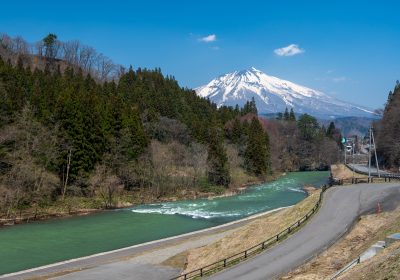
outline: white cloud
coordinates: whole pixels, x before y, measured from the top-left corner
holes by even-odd
[[[214,42],[217,40],[217,36],[214,34],[210,34],[210,35],[200,38],[199,41],[207,43]]]
[[[292,56],[306,52],[304,51],[306,50],[299,48],[300,47],[296,44],[291,44],[287,46],[280,48],[274,50],[274,53],[279,56]]]

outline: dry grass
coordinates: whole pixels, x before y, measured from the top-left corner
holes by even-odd
[[[370,259],[353,268],[338,279],[345,280],[359,280],[363,279],[386,280],[400,280],[400,243],[395,243],[390,247],[382,251],[373,258]]]
[[[335,165],[331,165],[331,171],[332,177],[340,180],[344,180],[353,178],[354,175],[354,178],[368,178],[368,176],[356,173],[352,173],[354,172],[348,168],[343,164],[333,164]]]
[[[167,266],[170,266],[176,268],[183,269],[185,268],[188,254],[188,251],[185,251],[170,258],[169,258],[160,264]]]
[[[229,235],[216,242],[203,247],[190,250],[187,257],[187,264],[185,272],[188,272],[212,263],[240,252],[250,247],[260,243],[269,238],[277,234],[298,220],[313,208],[319,198],[319,191],[317,191],[293,207],[278,212],[258,219],[246,225]]]
[[[351,232],[319,256],[288,274],[282,277],[281,279],[311,280],[318,279],[325,279],[333,274],[359,255],[378,240],[383,240],[389,234],[400,230],[400,207],[394,211],[377,214],[362,216],[359,221],[354,227]],[[358,278],[361,279],[377,279],[373,277],[368,278]],[[356,278],[349,277],[348,279],[354,279]]]

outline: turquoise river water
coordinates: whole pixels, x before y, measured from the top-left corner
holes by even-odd
[[[86,216],[80,216],[36,222],[8,227],[0,229],[0,275],[70,259],[142,243],[207,228],[243,218],[258,213],[294,204],[305,198],[306,194],[301,188],[306,184],[320,186],[326,183],[330,172],[294,172],[286,175],[275,181],[251,187],[241,194],[229,197],[217,198],[211,200],[201,199],[144,205],[136,207],[103,212]]]

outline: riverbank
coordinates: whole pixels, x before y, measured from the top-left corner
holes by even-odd
[[[114,250],[52,264],[3,275],[0,276],[0,279],[48,279],[57,277],[75,279],[80,277],[75,274],[83,271],[90,270],[94,271],[94,274],[99,273],[97,278],[113,278],[112,276],[106,277],[102,274],[104,268],[117,266],[119,273],[126,273],[121,270],[127,270],[136,275],[141,272],[142,266],[147,269],[147,273],[151,270],[161,273],[160,279],[166,279],[165,275],[169,275],[171,269],[165,267],[171,266],[172,258],[191,249],[201,247],[219,240],[225,236],[231,234],[240,229],[247,224],[269,216],[277,215],[280,212],[292,206],[275,209],[225,224],[201,230],[180,235]],[[171,278],[179,273],[180,267],[173,267]],[[147,274],[146,273],[144,279],[154,279]],[[115,270],[111,269],[113,275],[115,275]]]
[[[204,198],[207,199],[212,199],[237,195],[244,192],[249,187],[260,184],[273,181],[285,175],[287,173],[276,173],[263,180],[253,180],[237,186],[234,185],[228,188],[218,187],[206,189],[210,191],[187,189],[180,190],[173,194],[170,194],[163,197],[157,197],[153,194],[145,191],[131,192],[125,192],[117,198],[117,202],[114,208],[104,208],[103,202],[101,197],[66,197],[64,201],[58,199],[54,204],[41,207],[35,207],[27,209],[21,209],[15,212],[11,218],[0,217],[0,228],[6,226],[10,226],[18,224],[28,223],[34,221],[40,221],[52,219],[57,219],[75,216],[79,216],[88,215],[104,211],[127,208],[145,204],[169,202],[173,202],[181,200],[191,200]]]
[[[285,223],[274,229],[277,230],[287,222],[285,216],[291,220],[292,213],[302,212],[305,205],[317,195],[312,195],[296,205],[276,209],[265,212],[222,225],[182,235],[155,241],[81,258],[27,270],[16,273],[11,273],[0,278],[9,279],[16,277],[26,279],[46,279],[53,278],[66,280],[69,279],[85,279],[89,277],[101,279],[110,278],[118,271],[118,275],[135,275],[141,279],[162,279],[171,278],[177,275],[186,265],[188,254],[194,250],[219,242],[229,236],[239,234],[250,227],[251,229],[256,224],[280,220],[284,217]],[[309,185],[307,188],[312,192],[319,192]],[[288,212],[286,212],[290,209],[294,209]]]
[[[307,196],[302,188],[306,185],[320,186],[326,183],[329,176],[329,172],[295,172],[286,175],[271,183],[255,186],[240,194],[234,196],[211,199],[203,199],[158,203],[143,205],[131,208],[112,211],[104,211],[90,215],[73,217],[65,219],[56,219],[43,222],[30,223],[13,227],[7,227],[0,230],[0,257],[3,261],[0,273],[8,273],[82,257],[161,239],[209,228],[224,224],[260,213],[296,204]]]

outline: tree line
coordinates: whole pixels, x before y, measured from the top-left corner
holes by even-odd
[[[387,101],[383,112],[383,116],[381,120],[374,123],[374,128],[376,139],[376,145],[378,156],[381,166],[398,172],[400,164],[400,82],[397,81],[393,90],[389,92]]]
[[[3,58],[7,60],[8,56],[18,57],[27,64],[33,63],[34,57],[43,57],[47,59],[46,61],[56,63],[54,62],[61,61],[67,63],[67,65],[82,69],[86,73],[90,73],[92,77],[93,77],[100,81],[111,80],[117,78],[125,71],[124,67],[115,63],[109,58],[101,53],[98,53],[94,48],[84,44],[77,40],[66,41],[64,42],[59,40],[56,34],[50,33],[41,40],[34,43],[29,43],[19,36],[13,38],[5,34],[0,34],[0,46],[3,50],[0,54]]]
[[[78,43],[61,43],[54,34],[50,34],[35,45],[36,51],[32,54],[25,42],[19,37],[12,39],[3,35],[0,43],[0,211],[7,216],[14,211],[32,207],[41,207],[73,197],[83,197],[95,201],[99,198],[101,207],[114,207],[119,205],[116,198],[124,196],[135,197],[144,202],[148,199],[158,199],[170,195],[216,191],[266,178],[274,172],[325,168],[329,163],[334,161],[337,148],[332,135],[321,128],[313,117],[304,114],[297,120],[294,112],[284,112],[281,120],[266,120],[259,117],[254,98],[241,107],[218,107],[209,100],[201,98],[192,90],[180,87],[174,77],[163,75],[160,68],[152,70],[131,67],[119,73],[116,78],[98,76],[98,69],[91,70],[92,64],[83,58],[86,47]]]
[[[103,198],[103,207],[115,206],[114,195],[121,192],[142,191],[156,197],[162,197],[182,189],[209,190],[211,186],[227,187],[240,181],[270,174],[268,142],[254,140],[261,128],[256,117],[248,129],[248,139],[243,143],[249,151],[241,155],[236,145],[229,145],[229,141],[224,132],[225,125],[234,119],[250,113],[257,113],[254,99],[243,108],[218,107],[208,100],[201,98],[192,90],[180,87],[174,77],[163,75],[160,69],[149,70],[131,67],[120,75],[118,80],[106,80],[102,82],[80,67],[67,64],[64,68],[52,61],[59,56],[55,45],[56,35],[49,34],[43,41],[44,46],[40,55],[43,69],[16,51],[22,48],[20,42],[6,51],[11,53],[6,61],[0,58],[0,128],[1,132],[0,147],[0,202],[7,210],[47,204],[57,200],[76,195],[87,197],[99,196]],[[263,153],[250,152],[250,147],[263,149]],[[233,174],[232,170],[244,170],[237,173]]]

